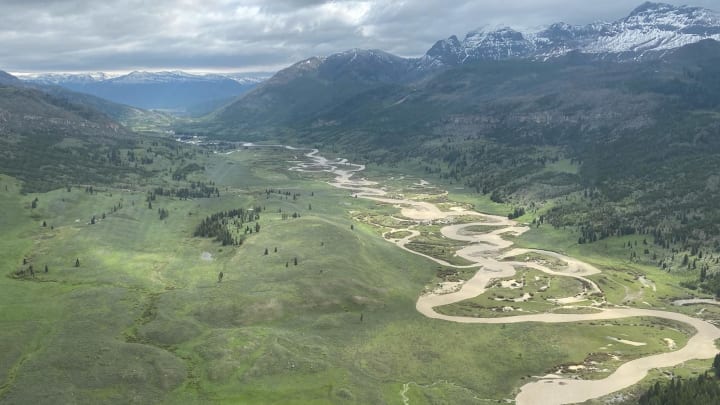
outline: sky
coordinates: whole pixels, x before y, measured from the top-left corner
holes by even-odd
[[[16,73],[47,72],[125,72],[135,70],[183,70],[191,72],[227,72],[274,71],[311,56],[321,56],[353,48],[380,49],[402,56],[420,56],[438,40],[454,35],[461,38],[469,31],[484,26],[508,25],[515,28],[528,29],[557,22],[584,24],[600,20],[612,21],[628,15],[641,1],[613,0],[345,0],[3,0],[0,18],[0,69]],[[720,0],[695,0],[690,4],[720,10]],[[686,2],[665,1],[679,6]]]

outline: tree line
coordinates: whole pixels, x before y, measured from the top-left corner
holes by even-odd
[[[241,208],[218,212],[211,215],[202,220],[195,230],[193,236],[198,237],[214,238],[217,241],[221,242],[223,246],[232,245],[238,246],[241,245],[246,235],[260,232],[261,228],[259,221],[262,207],[258,206],[247,210]],[[250,224],[255,221],[254,225]]]
[[[191,182],[190,187],[174,188],[168,188],[158,187],[152,190],[149,194],[149,197],[153,202],[157,196],[177,197],[181,199],[196,198],[205,198],[220,197],[219,189],[215,187],[214,183],[206,184],[202,182]]]
[[[657,382],[646,392],[639,399],[639,405],[717,405],[720,400],[720,386],[715,378],[711,377],[706,372],[697,377],[687,380],[673,379],[667,384],[661,384]]]

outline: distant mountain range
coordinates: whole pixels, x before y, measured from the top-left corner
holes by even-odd
[[[668,4],[646,2],[631,12],[629,16],[613,22],[599,22],[583,26],[556,23],[537,31],[523,32],[505,26],[495,30],[479,29],[468,33],[461,42],[455,35],[437,42],[418,62],[420,68],[451,66],[483,60],[496,60],[520,58],[545,59],[576,52],[621,60],[655,57],[665,51],[710,38],[720,41],[720,14],[704,8],[685,6],[676,7]]]
[[[178,71],[149,72],[135,71],[125,75],[113,76],[101,72],[95,73],[67,74],[52,73],[21,76],[23,80],[33,83],[60,86],[75,91],[89,94],[115,102],[130,105],[138,108],[164,110],[177,113],[203,114],[216,108],[253,88],[270,75],[264,73],[244,74],[209,74],[199,75]]]
[[[300,80],[316,80],[327,94],[314,94],[310,100],[300,95],[297,114],[302,114],[309,109],[319,108],[372,87],[374,83],[407,83],[450,67],[485,61],[521,59],[542,61],[570,54],[577,54],[600,60],[631,61],[659,58],[671,50],[706,39],[720,40],[720,14],[704,8],[647,2],[636,8],[626,17],[613,22],[601,22],[585,25],[554,24],[536,31],[522,31],[507,27],[469,31],[462,40],[454,36],[438,41],[420,58],[403,58],[378,50],[355,49],[323,57],[314,57],[300,62],[278,73],[251,96],[262,98],[262,105],[278,107],[282,121],[285,101],[293,100],[293,92],[283,94],[276,100],[270,91]],[[26,76],[21,79],[36,83],[57,85],[75,91],[90,94],[115,102],[146,109],[162,110],[181,114],[202,115],[227,106],[220,115],[233,115],[240,109],[232,103],[270,77],[267,73],[245,74],[191,74],[180,71],[152,72],[136,71],[125,75],[114,77],[104,73],[64,74],[52,73]],[[262,110],[256,102],[251,102],[250,110]],[[244,120],[258,115],[241,113]],[[335,95],[336,85],[346,89]],[[296,114],[286,114],[292,120]]]
[[[19,89],[30,90],[45,94],[55,100],[93,110],[106,116],[125,126],[131,127],[140,122],[148,123],[151,122],[169,122],[172,118],[166,114],[158,112],[150,111],[127,105],[114,102],[86,93],[74,91],[64,87],[54,84],[50,81],[37,81],[23,80],[7,72],[0,71],[0,86],[4,86]]]
[[[491,30],[473,30],[461,41],[455,36],[439,41],[420,58],[403,58],[378,50],[353,49],[323,57],[314,57],[299,62],[281,71],[249,93],[214,114],[219,120],[245,126],[271,123],[281,125],[319,115],[358,95],[389,84],[401,85],[416,81],[453,67],[490,61],[519,60],[546,61],[570,55],[588,60],[627,62],[658,59],[683,46],[705,40],[720,40],[720,16],[715,12],[704,8],[647,2],[636,8],[626,17],[613,22],[602,22],[581,26],[557,23],[533,32],[520,32],[508,27]]]
[[[378,50],[352,50],[302,61],[283,70],[203,121],[181,124],[176,132],[233,140],[290,142],[338,151],[354,160],[392,164],[402,161],[423,165],[427,173],[499,200],[521,205],[590,190],[602,196],[603,204],[558,203],[552,210],[553,225],[581,227],[586,238],[661,229],[665,235],[681,235],[687,243],[706,243],[703,235],[720,235],[719,188],[708,189],[708,176],[720,166],[720,20],[715,12],[700,8],[647,2],[619,21],[579,26],[556,24],[536,32],[525,33],[509,29],[471,31],[461,42],[454,37],[438,42],[421,58],[403,58]],[[573,165],[571,170],[553,170],[546,163],[561,160]],[[682,221],[687,212],[697,212],[697,221]],[[623,205],[630,199],[638,204]]]

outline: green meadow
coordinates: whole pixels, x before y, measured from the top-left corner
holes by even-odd
[[[249,149],[230,154],[200,154],[193,158],[203,170],[191,173],[186,180],[211,182],[220,190],[220,197],[183,199],[159,195],[148,205],[148,189],[176,185],[170,171],[145,185],[132,188],[95,185],[93,194],[80,185],[39,194],[21,194],[21,184],[11,177],[0,177],[0,268],[0,403],[24,403],[311,404],[365,403],[381,404],[492,403],[512,399],[528,377],[547,374],[563,364],[584,364],[602,348],[624,360],[668,350],[662,338],[672,338],[681,346],[689,332],[654,319],[629,319],[606,323],[487,325],[458,324],[425,318],[414,309],[418,294],[441,280],[446,268],[392,245],[381,236],[382,225],[365,220],[400,212],[394,208],[359,198],[325,183],[327,175],[287,171],[300,152],[277,149]],[[518,246],[541,246],[579,256],[609,271],[594,277],[612,301],[666,305],[668,298],[686,293],[670,283],[671,277],[651,268],[627,266],[611,252],[583,250],[569,243],[570,237],[541,228],[518,238]],[[214,239],[193,237],[196,226],[209,215],[234,209],[260,207],[259,232],[247,233],[241,246],[224,245]],[[449,252],[455,245],[440,239],[435,228],[426,227],[422,241],[428,246],[440,243]],[[548,295],[577,291],[577,284],[556,281]],[[654,281],[657,290],[651,292],[634,278],[642,272]],[[648,343],[644,346],[629,346],[609,340],[608,336]],[[620,364],[607,359],[607,370]],[[167,210],[168,216],[160,220],[159,209]],[[480,208],[494,204],[483,199]]]

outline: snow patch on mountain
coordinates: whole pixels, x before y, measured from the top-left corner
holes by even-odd
[[[43,84],[52,85],[58,85],[62,83],[84,84],[107,80],[118,76],[102,72],[89,72],[85,73],[46,73],[24,74],[17,76],[22,80]]]
[[[56,85],[84,85],[94,83],[105,82],[119,84],[143,84],[164,83],[219,82],[231,80],[242,85],[256,85],[270,77],[270,73],[228,73],[194,74],[177,70],[173,71],[162,71],[158,72],[136,71],[123,75],[100,72],[76,73],[44,73],[19,75],[20,79],[36,83]]]
[[[482,60],[497,60],[519,58],[545,59],[562,55],[575,51],[592,54],[622,54],[634,58],[639,58],[650,52],[664,51],[708,39],[720,40],[720,14],[701,7],[681,6],[677,7],[670,4],[646,2],[632,11],[628,17],[612,22],[598,22],[582,26],[558,23],[533,31],[519,31],[506,26],[494,27],[485,27],[469,32],[461,42],[454,36],[437,42],[419,61],[419,69],[426,69],[443,66],[450,66]]]

